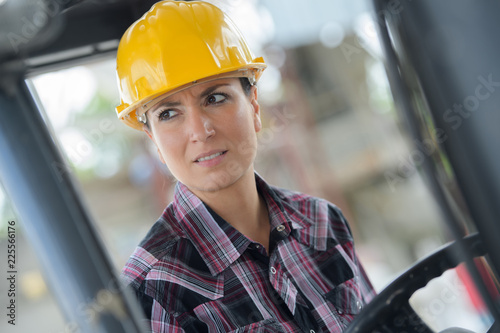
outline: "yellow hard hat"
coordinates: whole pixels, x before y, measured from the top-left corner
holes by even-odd
[[[116,109],[119,118],[126,124],[142,131],[144,119],[143,115],[153,100],[161,96],[162,98],[198,83],[224,77],[248,77],[252,84],[256,83],[266,66],[262,57],[254,58],[243,36],[229,17],[214,5],[200,1],[176,1],[169,0],[156,3],[150,10],[128,28],[121,39],[117,54],[117,72],[121,103]]]

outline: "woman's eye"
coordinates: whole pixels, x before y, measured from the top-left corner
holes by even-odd
[[[208,104],[216,104],[222,102],[226,99],[226,96],[224,94],[216,93],[217,94],[213,94],[209,96],[208,96],[207,100]]]
[[[168,120],[174,117],[177,113],[176,111],[172,110],[165,110],[160,112],[159,111],[158,118],[160,120]]]

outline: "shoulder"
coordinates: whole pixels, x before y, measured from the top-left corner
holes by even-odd
[[[337,220],[342,223],[347,223],[347,222],[340,208],[334,204],[325,199],[313,196],[303,193],[282,188],[274,186],[270,186],[270,188],[281,201],[291,207],[309,215],[313,215],[314,216],[321,213],[326,213],[330,219]]]
[[[323,199],[319,198],[300,192],[287,189],[272,185],[270,185],[269,188],[275,198],[279,199],[283,203],[290,205],[291,207],[299,209],[313,205],[323,200]]]
[[[325,199],[294,191],[274,186],[269,187],[279,199],[287,213],[291,216],[306,223],[310,223],[309,227],[305,228],[304,232],[319,234],[326,232],[328,237],[335,238],[341,243],[352,240],[352,234],[348,223],[340,208],[334,204]]]
[[[165,257],[169,257],[171,252],[182,238],[182,232],[176,220],[170,204],[165,210],[162,215],[151,228],[143,239],[136,248],[129,258],[122,270],[121,277],[124,282],[131,285],[135,289],[139,288],[142,283],[153,268],[159,264]]]
[[[134,291],[143,307],[146,314],[150,316],[153,305],[171,314],[184,313],[191,310],[190,305],[198,304],[219,298],[223,291],[223,278],[219,276],[213,276],[203,257],[198,251],[194,242],[184,232],[175,218],[175,214],[166,210],[165,214],[155,223],[144,239],[135,250],[128,260],[121,273],[121,277],[124,283]]]

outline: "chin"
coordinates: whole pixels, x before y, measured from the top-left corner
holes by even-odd
[[[226,172],[219,172],[217,173],[212,173],[203,178],[196,182],[187,182],[189,183],[188,187],[201,192],[210,193],[214,193],[229,187],[235,183],[241,178],[242,174],[234,175],[230,174]]]

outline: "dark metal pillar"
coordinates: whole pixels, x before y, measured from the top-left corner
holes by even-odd
[[[464,233],[464,226],[459,222],[470,213],[472,222],[488,252],[488,258],[496,277],[500,272],[500,207],[498,203],[500,198],[500,114],[499,110],[500,100],[500,47],[496,41],[500,32],[499,16],[500,6],[498,2],[477,2],[468,0],[418,1],[406,0],[398,1],[396,6],[391,6],[392,2],[387,0],[374,0],[378,23],[386,53],[388,74],[395,98],[404,113],[411,135],[419,142],[435,142],[431,153],[421,148],[415,148],[424,158],[421,166],[428,176],[429,183],[445,215],[445,220],[459,243]],[[469,263],[468,267],[488,307],[496,321],[500,321],[500,311],[497,299],[490,295],[465,248],[461,248],[460,255]],[[446,184],[455,183],[464,199],[462,204],[456,202],[451,206],[450,191]],[[448,170],[443,166],[449,162]]]
[[[132,299],[121,288],[105,249],[96,234],[87,212],[83,206],[63,160],[37,108],[22,74],[10,75],[0,70],[0,179],[16,209],[29,239],[42,262],[45,274],[49,279],[50,286],[66,316],[68,332],[140,332],[139,317],[140,311]]]

